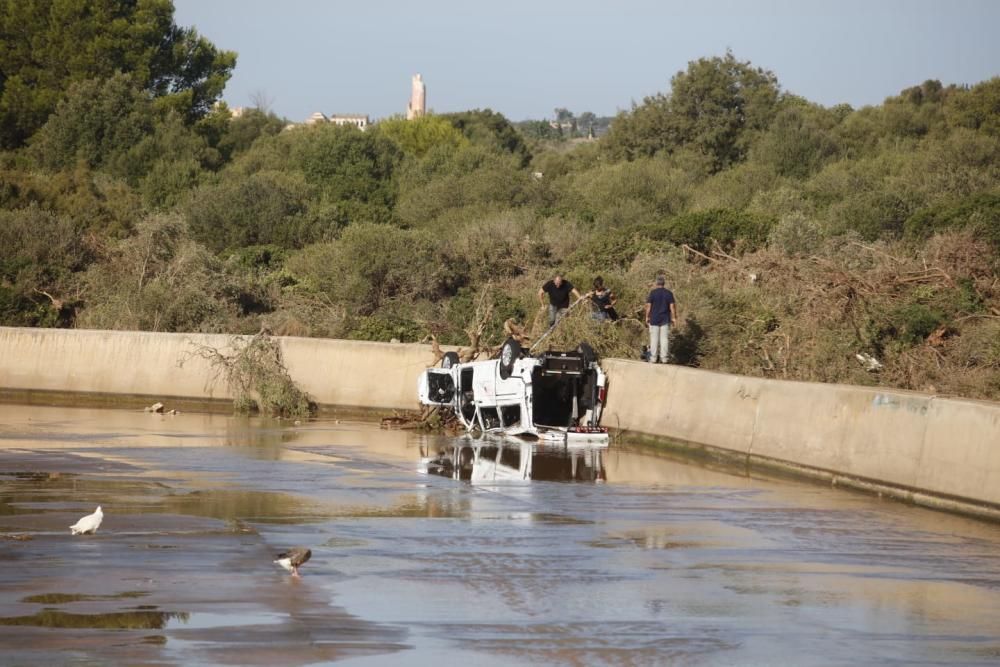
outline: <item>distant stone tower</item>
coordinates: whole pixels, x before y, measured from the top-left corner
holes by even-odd
[[[412,77],[412,84],[411,97],[407,109],[407,120],[412,119],[424,115],[426,111],[426,90],[425,85],[419,73]]]

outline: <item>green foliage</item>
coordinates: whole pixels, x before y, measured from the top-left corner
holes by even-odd
[[[228,162],[233,158],[247,151],[258,138],[278,135],[287,123],[274,114],[254,108],[246,109],[236,118],[225,104],[220,103],[195,125],[195,130],[205,139],[208,144],[219,152],[222,162]]]
[[[736,59],[730,51],[723,57],[703,58],[689,63],[686,71],[679,72],[672,78],[670,95],[658,94],[647,98],[628,113],[622,113],[615,121],[607,138],[607,147],[612,155],[632,159],[664,152],[668,153],[687,146],[711,158],[714,172],[743,160],[756,133],[766,130],[779,99],[779,86],[774,74]]]
[[[838,154],[838,144],[831,130],[839,120],[836,115],[819,107],[802,103],[786,103],[772,120],[768,129],[751,150],[755,161],[769,166],[780,176],[803,179],[818,171],[824,165]]]
[[[381,316],[372,315],[355,319],[347,333],[347,338],[353,340],[363,340],[389,342],[394,339],[401,342],[416,342],[422,339],[426,334],[426,328],[417,322],[393,315]]]
[[[208,146],[205,140],[173,113],[162,115],[155,111],[147,95],[136,90],[127,76],[116,76],[106,81],[92,80],[74,84],[66,98],[33,139],[29,153],[43,168],[55,170],[85,167],[101,171],[123,180],[142,193],[147,204],[155,209],[176,204],[184,193],[201,180],[203,169],[214,169],[219,165],[220,153]]]
[[[113,0],[88,0],[84,2],[66,2],[59,0],[36,0],[32,2],[3,2],[0,6],[0,73],[0,148],[18,148],[40,128],[72,83],[92,79],[108,78],[119,72],[132,75],[138,87],[158,98],[162,106],[178,112],[188,123],[202,117],[221,93],[235,64],[235,53],[218,50],[192,28],[181,28],[173,23],[173,4],[168,0],[150,0],[138,3]]]
[[[387,222],[391,221],[396,195],[395,171],[401,156],[398,148],[393,141],[377,132],[364,132],[352,126],[314,126],[295,130],[291,156],[295,165],[304,175],[306,182],[315,187],[325,202],[336,205],[348,221]]]
[[[466,329],[477,321],[476,317],[477,305],[483,295],[470,287],[463,287],[447,304],[445,318],[447,329],[438,332],[440,343],[451,345],[469,345],[469,338]],[[487,286],[488,292],[485,296],[491,304],[490,316],[483,323],[483,332],[481,340],[482,344],[495,346],[501,344],[505,337],[503,325],[506,320],[511,319],[515,322],[524,323],[528,314],[522,303],[509,295]]]
[[[519,158],[473,145],[457,151],[448,145],[433,148],[422,160],[406,163],[400,177],[400,190],[396,216],[404,224],[412,226],[429,226],[449,210],[467,209],[462,217],[466,220],[479,216],[494,213],[497,209],[521,206],[531,200],[532,183],[528,174],[519,167]]]
[[[448,267],[440,262],[433,237],[424,232],[404,230],[388,225],[357,223],[346,228],[340,238],[331,243],[316,244],[289,258],[288,268],[303,289],[328,295],[353,315],[365,316],[373,314],[383,305],[394,300],[437,297],[449,277]]]
[[[973,87],[969,90],[960,92],[949,96],[945,108],[945,115],[949,124],[953,127],[961,127],[975,130],[994,137],[1000,137],[1000,77],[994,77]]]
[[[660,224],[642,227],[640,231],[643,235],[654,240],[667,241],[676,245],[685,244],[696,250],[705,253],[711,252],[713,242],[718,243],[723,250],[732,250],[751,251],[763,246],[774,223],[773,219],[759,215],[726,209],[711,210],[684,214],[668,220]]]
[[[397,117],[379,121],[377,131],[394,141],[406,155],[421,158],[432,148],[443,145],[456,149],[466,146],[469,142],[453,124],[443,117],[432,115],[427,115],[409,120]]]
[[[653,251],[660,245],[643,234],[653,228],[636,226],[629,229],[624,229],[615,234],[609,235],[595,234],[582,243],[567,260],[569,266],[580,267],[591,273],[627,268],[639,253]]]
[[[117,73],[108,79],[90,79],[73,83],[50,117],[31,140],[31,152],[40,165],[51,170],[68,168],[82,162],[92,169],[97,169],[126,152],[153,130],[154,119],[150,97],[134,86],[131,76]]]
[[[518,167],[524,167],[530,162],[531,156],[521,135],[515,128],[502,114],[486,109],[446,114],[440,117],[447,120],[472,143],[492,151],[497,151],[511,155],[516,159]]]
[[[956,200],[947,201],[919,210],[906,220],[904,226],[905,235],[912,239],[925,239],[934,234],[951,229],[971,228],[977,235],[986,240],[1000,253],[1000,194],[988,193],[979,193]]]
[[[186,205],[185,210],[193,237],[216,252],[248,246],[272,244],[285,248],[294,248],[332,236],[337,222],[332,220],[327,228],[310,220],[307,213],[313,190],[301,175],[270,171],[261,171],[242,179],[228,178],[217,184],[204,186],[195,191]]]
[[[683,211],[687,204],[693,179],[692,174],[672,160],[643,158],[630,162],[598,165],[561,179],[553,186],[566,213],[574,214],[606,231],[637,224],[650,223]]]
[[[0,171],[0,207],[14,210],[34,206],[72,220],[79,229],[104,237],[118,238],[130,232],[135,219],[141,215],[142,209],[140,197],[123,182],[91,171],[81,164],[73,169],[53,174],[19,171]]]
[[[136,234],[107,249],[105,255],[89,267],[83,279],[83,295],[87,306],[78,318],[78,325],[89,328],[184,332],[216,332],[224,330],[227,322],[236,315],[236,307],[230,300],[234,290],[222,271],[222,264],[203,248],[192,242],[186,235],[186,226],[178,216],[156,215],[137,224]]]
[[[9,326],[65,326],[71,323],[75,314],[74,286],[76,275],[87,267],[94,259],[94,252],[80,224],[67,217],[56,215],[35,205],[13,211],[0,211],[0,248],[4,249],[0,256],[0,322]]]
[[[890,332],[901,342],[908,345],[914,345],[921,342],[943,323],[945,317],[943,312],[920,303],[907,303],[896,308],[888,315],[891,326]]]

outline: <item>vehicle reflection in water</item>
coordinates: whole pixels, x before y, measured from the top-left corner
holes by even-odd
[[[435,455],[431,455],[427,447],[421,446],[420,470],[426,473],[469,482],[473,484],[511,481],[606,482],[604,459],[608,444],[594,443],[557,445],[499,436],[489,436],[481,439],[465,436],[456,439],[453,444],[440,447]]]

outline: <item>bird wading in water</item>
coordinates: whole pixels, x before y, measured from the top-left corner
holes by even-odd
[[[295,577],[300,577],[298,569],[311,558],[311,550],[303,547],[295,547],[278,554],[273,562],[291,573]]]

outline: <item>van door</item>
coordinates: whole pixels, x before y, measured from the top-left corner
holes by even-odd
[[[418,394],[421,404],[454,407],[456,394],[454,377],[451,369],[442,369],[433,368],[425,370],[418,378]]]

